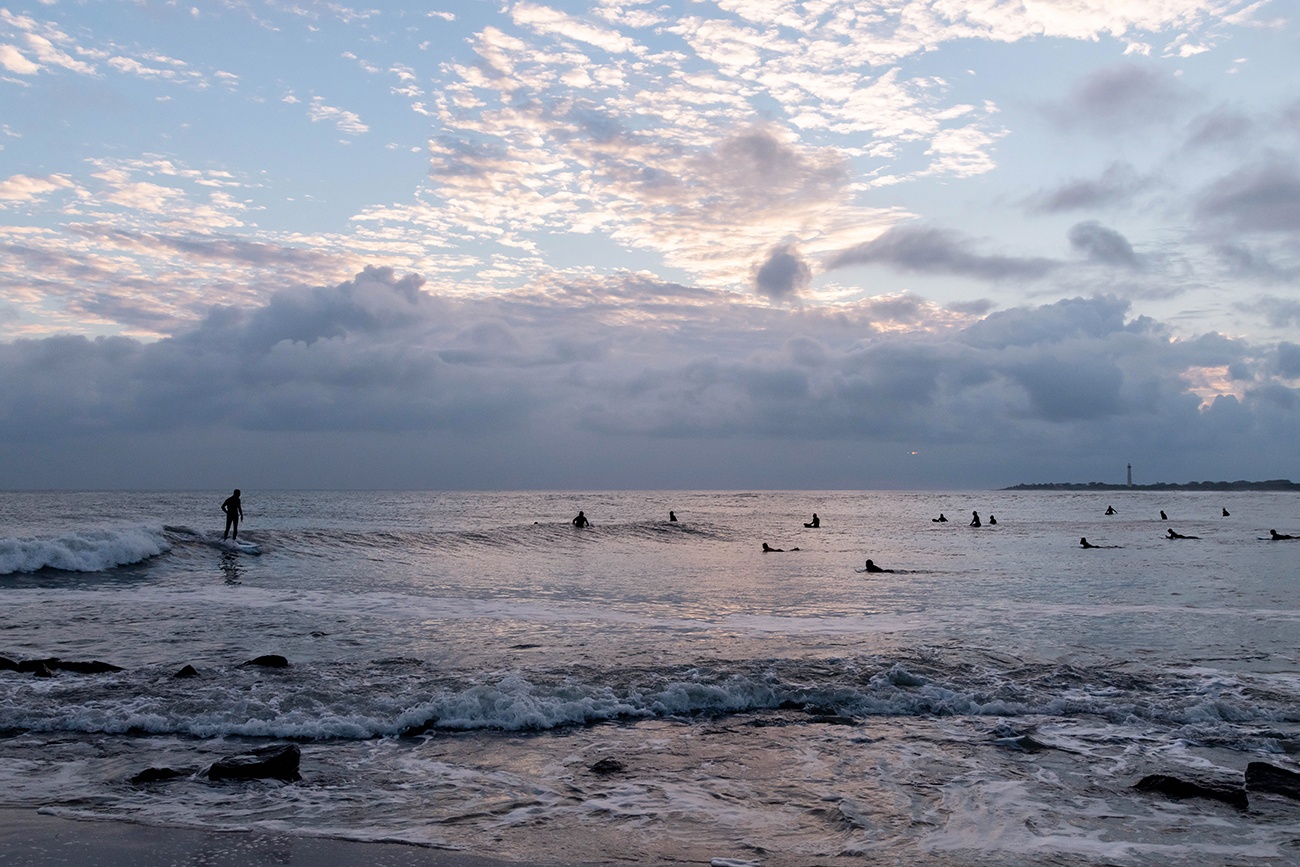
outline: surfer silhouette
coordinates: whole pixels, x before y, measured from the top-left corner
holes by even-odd
[[[589,526],[589,521],[585,516],[584,512],[580,510],[577,516],[572,521],[572,523],[575,527],[582,528]]]
[[[768,545],[765,541],[762,545],[762,551],[765,553],[780,552],[784,552],[784,549],[774,548]]]
[[[669,515],[669,522],[677,522],[678,520],[674,512],[675,511],[670,510]]]
[[[1222,516],[1224,517],[1228,517],[1231,515],[1230,514],[1226,508],[1222,508]]]
[[[1160,518],[1163,522],[1163,520],[1167,520],[1167,516],[1165,512],[1166,511],[1161,510],[1159,514],[1160,514]]]
[[[1201,537],[1190,535],[1183,535],[1176,532],[1170,527],[1167,531],[1167,539],[1198,539]]]
[[[810,522],[807,522],[803,525],[807,528],[818,528],[820,525],[820,520],[817,514],[813,513],[812,517]]]
[[[1280,534],[1274,529],[1269,529],[1271,540],[1293,540],[1295,537],[1289,534]]]
[[[996,517],[991,514],[988,519],[988,523],[990,526],[997,525]]]
[[[872,559],[867,559],[865,565],[865,571],[869,573],[891,573],[896,570],[891,569],[886,569],[876,565]]]
[[[980,518],[977,511],[972,511],[972,519],[969,526],[974,527],[980,527],[982,526]]]
[[[1099,547],[1092,544],[1087,541],[1086,537],[1080,537],[1080,546],[1086,549]]]
[[[222,538],[224,542],[228,538],[237,540],[238,525],[243,516],[240,497],[242,492],[238,489],[234,489],[233,494],[222,503],[221,508],[226,517],[225,531]]]
[[[1105,515],[1112,515],[1116,514],[1116,510],[1113,509],[1113,506],[1109,505],[1108,506],[1105,512]]]
[[[941,511],[939,517],[931,519],[932,522],[937,523],[945,523],[949,521]]]

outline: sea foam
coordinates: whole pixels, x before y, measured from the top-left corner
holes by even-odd
[[[81,572],[96,572],[143,561],[169,550],[170,546],[160,526],[139,526],[80,530],[53,537],[11,538],[0,539],[0,575],[37,572],[43,569],[52,569]]]

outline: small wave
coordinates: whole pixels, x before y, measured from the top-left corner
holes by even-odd
[[[10,538],[0,539],[0,575],[37,572],[46,569],[80,572],[97,572],[144,561],[168,551],[171,547],[161,526],[143,526],[91,529],[67,533],[56,537]]]

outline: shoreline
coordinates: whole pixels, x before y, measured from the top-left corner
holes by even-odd
[[[374,867],[516,867],[521,863],[481,854],[432,848],[397,842],[367,842],[266,831],[225,831],[143,825],[119,819],[73,819],[41,813],[37,808],[0,807],[0,858],[7,867],[49,867],[74,863],[86,867],[168,867],[200,863],[206,867],[347,867],[364,863]],[[555,866],[574,862],[554,861]]]

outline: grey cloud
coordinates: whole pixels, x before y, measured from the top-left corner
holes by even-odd
[[[1111,133],[1131,131],[1170,122],[1188,97],[1187,91],[1173,76],[1154,66],[1134,63],[1125,63],[1094,72],[1083,80],[1061,104],[1049,108],[1048,112],[1062,127],[1089,129],[1096,132]]]
[[[1223,223],[1242,231],[1287,232],[1300,231],[1300,173],[1294,163],[1276,157],[1258,164],[1245,167],[1218,180],[1203,191],[1195,205],[1195,214],[1202,219]]]
[[[1239,243],[1223,242],[1212,247],[1230,273],[1235,275],[1275,283],[1288,283],[1300,280],[1300,267],[1277,264],[1269,252],[1255,246]]]
[[[1238,309],[1264,315],[1269,324],[1276,328],[1284,328],[1292,326],[1300,326],[1300,301],[1293,299],[1265,295],[1251,302],[1243,302],[1236,305]]]
[[[1295,346],[1260,347],[1216,335],[1174,342],[1160,323],[1130,316],[1127,302],[1103,296],[1006,309],[962,327],[913,296],[825,309],[738,303],[734,298],[705,298],[629,276],[569,297],[553,291],[471,303],[427,293],[417,277],[371,268],[342,284],[284,290],[259,307],[214,307],[202,323],[165,340],[53,338],[0,343],[0,449],[55,449],[55,444],[168,435],[186,440],[220,430],[274,449],[304,442],[341,462],[358,450],[403,449],[382,463],[424,467],[417,479],[394,469],[385,484],[474,484],[428,456],[428,442],[473,458],[481,469],[503,460],[531,484],[558,485],[574,477],[647,486],[662,482],[657,463],[693,469],[672,479],[697,485],[776,479],[748,458],[784,453],[854,455],[897,455],[898,443],[929,450],[960,449],[965,456],[939,484],[981,484],[1006,453],[1050,467],[1097,446],[1140,454],[1148,447],[1187,466],[1231,427],[1231,441],[1264,456],[1293,440],[1300,404],[1286,381],[1300,363]],[[1183,376],[1194,367],[1229,367],[1242,385],[1240,400],[1205,414]],[[295,484],[331,484],[329,464],[317,460]],[[643,317],[636,298],[644,296],[663,316]],[[910,330],[876,330],[887,315]],[[818,482],[830,485],[834,472],[827,466]],[[496,473],[491,483],[510,484],[511,475]],[[630,459],[643,470],[625,478]],[[341,469],[337,479],[365,478]],[[581,441],[582,462],[569,459]]]
[[[793,244],[784,244],[773,248],[762,263],[756,265],[753,271],[753,284],[756,291],[765,296],[778,300],[798,295],[809,287],[811,281],[812,269]]]
[[[1069,231],[1068,238],[1073,248],[1082,253],[1091,261],[1100,264],[1136,269],[1142,268],[1142,263],[1130,244],[1122,234],[1095,221],[1085,221],[1074,225]]]
[[[1055,213],[1102,208],[1127,204],[1139,193],[1152,186],[1152,179],[1139,175],[1131,164],[1119,162],[1110,165],[1098,178],[1071,180],[1052,190],[1042,192],[1026,201],[1031,210],[1042,213]]]
[[[1276,356],[1277,360],[1277,370],[1281,375],[1290,379],[1300,379],[1300,346],[1289,342],[1278,343]]]
[[[970,242],[953,232],[929,227],[902,226],[892,228],[874,240],[860,244],[834,255],[825,266],[831,270],[857,265],[877,264],[917,273],[945,273],[985,280],[1031,280],[1041,278],[1059,267],[1059,263],[1046,258],[1025,258],[979,254],[971,251]]]
[[[1254,119],[1238,109],[1226,106],[1221,106],[1211,111],[1194,118],[1188,127],[1186,145],[1190,148],[1223,147],[1231,147],[1249,137],[1256,126]]]

